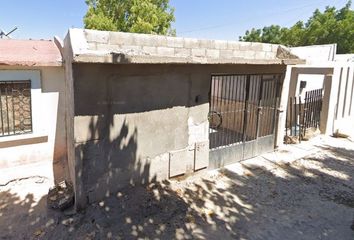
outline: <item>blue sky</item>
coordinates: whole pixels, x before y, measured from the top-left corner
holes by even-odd
[[[242,35],[248,29],[255,27],[257,28],[272,24],[278,24],[282,26],[290,26],[299,20],[306,20],[312,13],[317,8],[324,10],[325,6],[331,5],[340,8],[346,4],[347,0],[250,0],[243,1],[231,0],[170,0],[170,4],[175,8],[175,13],[176,21],[173,26],[177,31],[177,36],[214,39],[237,40],[239,35]],[[87,8],[84,0],[3,0],[0,5],[0,29],[7,31],[11,30],[13,26],[18,26],[18,30],[12,34],[12,38],[26,39],[30,38],[35,39],[50,39],[55,35],[64,38],[68,28],[75,27],[81,28],[84,25],[82,20]]]

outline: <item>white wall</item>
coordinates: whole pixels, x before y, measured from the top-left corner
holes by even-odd
[[[330,62],[334,60],[335,59],[336,51],[337,47],[336,44],[327,44],[323,45],[313,45],[309,46],[293,47],[290,49],[292,53],[298,56],[302,59],[306,59],[306,63],[307,65],[323,63]]]
[[[334,115],[333,132],[338,132],[349,135],[354,136],[354,75],[354,63],[348,63],[346,64],[338,64],[336,67],[338,74],[337,73],[338,78],[337,83],[338,81],[338,86],[336,94],[336,102],[334,111]]]
[[[301,96],[301,100],[304,101],[305,99],[306,92],[309,91],[317,89],[320,89],[324,87],[324,81],[325,75],[321,74],[299,74],[298,77],[297,85],[296,90],[296,96]],[[300,82],[302,81],[306,81],[306,87],[300,90]]]
[[[33,132],[21,135],[9,136],[4,136],[0,137],[0,169],[10,167],[26,164],[45,161],[51,162],[52,168],[47,170],[55,176],[52,177],[59,181],[67,177],[66,163],[67,159],[66,148],[65,106],[64,68],[60,67],[36,67],[32,68],[26,67],[21,67],[21,69],[14,67],[0,67],[0,81],[23,80],[31,79],[31,96]]]

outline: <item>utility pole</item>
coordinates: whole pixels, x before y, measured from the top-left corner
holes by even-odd
[[[19,28],[15,26],[12,30],[7,33],[5,32],[1,29],[0,30],[0,37],[1,39],[5,37],[7,38],[11,38],[9,35],[11,34]]]

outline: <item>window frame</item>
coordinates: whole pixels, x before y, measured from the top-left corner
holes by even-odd
[[[32,98],[31,91],[31,81],[29,80],[20,80],[16,81],[13,80],[9,81],[0,81],[0,97],[4,97],[5,95],[6,103],[5,112],[5,116],[0,112],[0,138],[4,137],[9,136],[21,135],[31,133],[33,132],[32,123],[32,115],[31,96]],[[16,131],[15,123],[16,119],[15,119],[14,119],[16,112],[14,108],[13,95],[14,89],[16,90],[14,84],[19,83],[29,84],[29,89],[26,85],[26,88],[23,88],[23,92],[29,90],[29,113],[30,125],[27,126],[30,128],[25,129],[21,129]],[[8,89],[12,89],[10,91],[10,95],[5,93],[8,93],[7,89],[4,93],[1,88],[2,84],[4,84],[4,87]],[[10,128],[11,124],[9,124],[9,114],[12,115],[13,119],[12,125],[12,129]],[[12,104],[12,109],[9,108],[8,102],[7,98],[9,97],[12,98],[10,105]],[[4,109],[1,105],[3,104],[2,100],[0,98],[0,110],[4,110]],[[7,132],[1,125],[4,124],[8,127]],[[20,120],[22,119],[17,119],[18,120],[22,121]]]
[[[10,141],[14,141],[18,140],[25,139],[37,138],[44,135],[45,130],[41,123],[42,119],[41,106],[41,92],[42,94],[41,85],[41,75],[39,70],[4,70],[0,69],[0,81],[6,82],[13,81],[21,81],[30,80],[31,84],[31,110],[32,128],[32,132],[21,134],[2,136],[0,138],[0,143]]]

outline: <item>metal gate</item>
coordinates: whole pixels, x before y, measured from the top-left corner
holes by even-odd
[[[282,83],[281,78],[282,74],[260,74],[258,75],[213,75],[211,80],[210,107],[209,119],[210,125],[209,137],[210,143],[210,168],[217,168],[233,162],[253,157],[266,152],[274,150],[275,134],[275,128],[277,120],[277,108],[279,103],[280,93]]]
[[[294,136],[298,138],[299,142],[305,137],[307,129],[312,128],[316,129],[320,127],[320,117],[322,108],[323,94],[323,89],[314,89],[316,90],[307,91],[303,100],[301,96],[295,97],[290,97],[288,103],[286,119],[286,136]],[[285,144],[288,138],[285,138]]]

